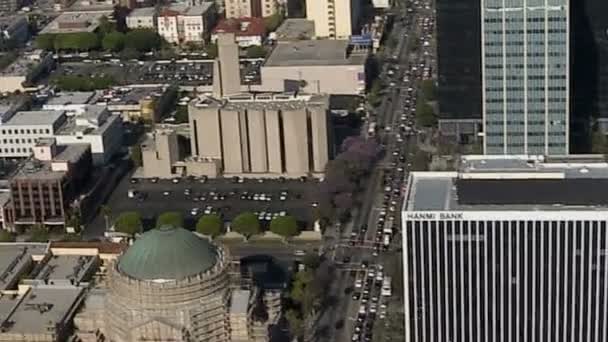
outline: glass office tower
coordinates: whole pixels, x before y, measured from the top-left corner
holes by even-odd
[[[480,0],[482,4],[481,18],[482,28],[482,74],[483,121],[485,134],[484,154],[547,155],[564,155],[569,153],[569,0]]]

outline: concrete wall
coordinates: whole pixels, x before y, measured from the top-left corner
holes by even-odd
[[[267,153],[268,153],[266,132],[265,125],[265,116],[263,111],[259,110],[251,110],[247,112],[248,118],[248,124],[249,144],[251,172],[268,172],[268,164]]]
[[[219,109],[215,108],[200,108],[193,106],[189,106],[189,125],[191,128],[191,153],[195,156],[217,158],[222,158],[221,141],[221,131]]]
[[[265,116],[266,122],[267,147],[268,149],[268,171],[275,173],[283,173],[282,153],[281,132],[279,112],[276,110],[266,110]]]
[[[285,91],[284,86],[285,80],[303,80],[307,84],[303,91],[311,94],[324,93],[338,95],[355,95],[363,93],[365,86],[365,69],[364,65],[323,65],[319,66],[262,66],[261,71],[261,78],[264,91],[279,92]],[[360,73],[362,77],[358,77]]]
[[[236,94],[240,92],[241,82],[240,77],[238,45],[235,40],[235,35],[232,33],[228,33],[224,34],[218,34],[217,42],[218,50],[218,58],[215,63],[219,63],[220,88],[221,94],[216,94],[216,96],[223,96]]]
[[[308,150],[309,144],[307,130],[307,117],[305,109],[299,109],[301,110],[285,111],[282,112],[283,127],[283,133],[285,149],[285,172],[290,173],[298,174],[301,173],[307,173],[309,170],[309,155]]]
[[[328,120],[326,110],[322,108],[311,108],[309,111],[310,123],[311,127],[310,127],[312,142],[313,164],[313,172],[324,172],[325,166],[329,159],[329,154],[328,137],[329,133],[328,126]]]
[[[223,170],[227,173],[243,173],[243,157],[241,147],[242,141],[239,118],[239,111],[222,110],[220,118],[221,119],[222,133],[221,140],[223,148]]]
[[[155,177],[164,178],[173,178],[172,166],[177,161],[179,156],[177,136],[175,132],[163,132],[165,131],[155,133],[153,138],[147,141],[142,148],[142,157],[144,177],[147,178]]]

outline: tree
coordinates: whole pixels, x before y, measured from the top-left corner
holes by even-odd
[[[126,60],[136,59],[140,57],[140,54],[135,48],[131,47],[125,47],[120,53],[120,55],[121,59]],[[125,40],[126,42],[126,38],[125,36]]]
[[[0,242],[15,242],[15,235],[8,231],[3,229],[0,229]]]
[[[207,215],[203,215],[198,221],[196,225],[196,231],[201,234],[210,236],[215,237],[219,235],[223,232],[223,220],[218,215],[214,214],[209,214]]]
[[[262,58],[266,56],[266,51],[262,46],[254,45],[249,47],[246,49],[247,58]]]
[[[592,134],[591,144],[592,152],[595,153],[600,154],[604,154],[604,155],[608,154],[608,140],[604,134],[599,130],[595,130]]]
[[[423,97],[426,101],[434,101],[436,98],[436,88],[435,84],[433,80],[427,79],[428,80],[423,80],[421,83],[421,89]]]
[[[268,32],[272,32],[276,30],[281,24],[284,18],[282,13],[281,11],[277,11],[276,13],[268,17],[264,18],[265,25],[267,33]]]
[[[276,234],[286,237],[291,237],[297,235],[299,232],[297,222],[294,217],[288,215],[284,216],[278,216],[272,219],[270,226],[270,231]]]
[[[35,225],[30,231],[30,235],[28,239],[28,242],[46,242],[50,239],[49,238],[48,232],[46,228],[40,225]]]
[[[116,29],[115,25],[111,22],[109,20],[105,15],[100,18],[99,19],[97,31],[101,36],[104,36],[112,32]]]
[[[54,46],[56,50],[89,51],[98,48],[100,45],[100,41],[99,36],[92,32],[78,32],[74,33],[68,33],[57,35],[54,41]]]
[[[142,227],[143,228],[141,215],[137,212],[134,211],[124,212],[119,215],[116,220],[114,224],[114,230],[118,232],[124,233],[132,236],[142,231]]]
[[[217,57],[218,55],[218,49],[217,44],[213,43],[209,43],[211,44],[207,44],[203,49],[205,54],[206,52],[207,56],[207,57],[213,59]]]
[[[159,215],[156,222],[156,227],[159,228],[165,226],[171,226],[176,228],[184,226],[184,220],[183,216],[180,212],[174,211],[166,212]]]
[[[60,89],[67,91],[87,91],[105,89],[109,88],[111,86],[117,84],[114,78],[108,75],[95,77],[75,75],[60,75],[52,79],[52,83]]]
[[[143,164],[141,146],[136,144],[130,147],[130,153],[131,159],[135,167],[141,167]]]
[[[55,41],[56,35],[52,34],[42,34],[37,36],[35,42],[37,47],[44,50],[54,50],[55,46]]]
[[[125,42],[125,35],[120,32],[110,32],[103,37],[102,42],[102,48],[105,50],[115,52],[121,51],[123,49]]]
[[[175,123],[178,124],[184,123],[188,123],[189,121],[188,107],[186,106],[178,106],[176,110],[174,118],[175,118]]]
[[[321,259],[319,255],[317,254],[311,253],[307,253],[302,260],[302,264],[303,264],[308,268],[314,270],[315,270],[319,267],[321,263]]]
[[[231,228],[235,231],[247,237],[260,233],[260,224],[256,215],[250,212],[244,212],[235,217],[231,223]]]
[[[125,47],[134,49],[139,52],[144,52],[153,50],[157,50],[161,44],[161,39],[159,35],[153,30],[149,29],[135,29],[127,33],[125,37]]]
[[[419,126],[428,127],[433,127],[436,123],[436,119],[433,108],[427,103],[423,101],[418,101],[416,108],[416,120]]]
[[[303,337],[304,331],[304,321],[296,310],[292,309],[286,312],[285,316],[289,324],[289,330],[293,336],[299,339]]]

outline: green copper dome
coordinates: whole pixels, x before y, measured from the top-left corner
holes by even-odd
[[[120,258],[118,264],[119,271],[134,278],[142,280],[178,280],[207,271],[215,265],[217,257],[216,248],[208,241],[183,228],[175,228],[169,226],[151,230],[145,233],[131,245]]]

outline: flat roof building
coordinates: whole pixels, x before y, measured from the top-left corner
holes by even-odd
[[[353,48],[348,40],[300,40],[288,42],[279,42],[275,47],[261,68],[262,87],[265,91],[276,92],[301,90],[308,93],[319,93],[347,95],[363,94],[365,87],[365,66],[368,55],[368,50],[362,51]]]
[[[322,174],[330,156],[328,114],[328,96],[318,95],[268,94],[244,94],[226,97],[223,101],[212,98],[203,98],[193,101],[189,107],[189,119],[192,134],[191,143],[192,156],[221,162],[221,169],[224,174],[251,176],[286,176],[297,177],[310,174]]]
[[[460,168],[453,172],[413,172],[408,176],[402,213],[404,266],[406,341],[467,340],[495,341],[500,340],[533,340],[536,335],[540,340],[555,341],[574,332],[574,336],[591,336],[591,340],[601,340],[608,323],[608,225],[608,162],[568,158],[559,160],[525,156],[499,157],[485,156],[467,156],[462,158]]]
[[[76,12],[63,12],[51,22],[41,30],[40,34],[58,34],[82,32],[94,32],[97,28],[102,17],[107,17],[111,15],[113,11],[78,11]]]
[[[9,310],[0,313],[0,323],[2,327],[0,331],[0,341],[13,342],[56,342],[65,341],[69,335],[72,318],[84,297],[84,288],[70,285],[61,286],[51,285],[40,285],[31,287],[22,295],[1,295],[0,300],[0,310],[10,308]]]
[[[306,1],[306,14],[308,19],[314,22],[316,37],[338,39],[349,38],[357,28],[361,13],[362,2],[359,0],[316,0],[316,1]]]
[[[275,32],[274,37],[277,41],[282,42],[286,41],[307,40],[314,38],[314,22],[311,20],[300,18],[286,18],[283,22],[277,29]]]
[[[155,29],[157,24],[158,11],[156,7],[145,7],[141,8],[136,8],[132,10],[129,14],[126,19],[126,24],[128,28],[133,29],[139,29],[144,28]]]
[[[79,285],[80,283],[89,281],[94,273],[97,269],[99,264],[99,257],[90,255],[49,255],[47,259],[41,263],[39,269],[35,271],[36,275],[34,279],[45,284],[58,285]]]
[[[0,293],[9,290],[15,290],[21,278],[32,270],[34,261],[38,261],[44,258],[48,251],[48,244],[44,243],[0,243]],[[0,317],[4,311],[0,310]]]

